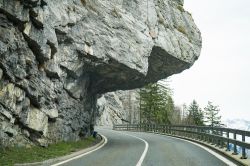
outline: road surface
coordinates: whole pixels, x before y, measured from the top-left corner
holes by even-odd
[[[98,128],[97,131],[107,137],[108,141],[106,145],[100,149],[92,153],[77,159],[68,162],[60,165],[67,166],[221,166],[232,165],[227,163],[227,164],[210,153],[202,148],[189,142],[174,138],[161,135],[158,135],[151,133],[127,132],[123,131],[114,131],[110,129],[104,128]]]

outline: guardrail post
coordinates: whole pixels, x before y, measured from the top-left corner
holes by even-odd
[[[222,129],[220,131],[221,140],[220,138],[221,145],[220,143],[220,148],[224,148],[225,145],[223,133],[224,133]]]
[[[221,139],[217,137],[217,139],[215,136],[216,143],[217,141],[217,145],[219,148],[221,144],[220,140]],[[216,129],[215,134],[218,136],[220,136],[220,130],[218,129]]]
[[[236,141],[237,137],[236,132],[232,133],[234,134],[234,141],[235,139],[234,148],[234,152],[231,154],[236,155],[238,154],[237,149],[237,145]]]
[[[202,128],[199,128],[198,131],[199,136],[199,140],[203,140]]]
[[[195,136],[198,141],[199,139],[199,128],[195,127]]]
[[[227,129],[227,147],[226,151],[230,151],[229,142],[229,129]]]
[[[190,129],[191,133],[191,138],[194,139],[195,139],[194,135],[193,131],[194,133],[194,128],[191,127]]]
[[[206,142],[209,142],[208,130],[206,128],[205,130],[205,138]]]
[[[202,132],[202,139],[205,143],[207,137],[206,136],[206,131],[203,127]]]
[[[210,139],[210,143],[213,144],[213,138],[212,133],[213,135],[213,128],[211,131],[211,128],[209,132],[210,136],[209,134]]]
[[[192,135],[193,139],[196,139],[195,130],[195,128],[192,128]]]
[[[214,135],[216,135],[216,131],[215,133],[214,128],[212,128],[212,144],[216,146],[216,139]]]
[[[242,155],[241,159],[247,159],[246,152],[245,146],[244,148],[242,145]],[[243,132],[242,135],[242,142],[245,142],[245,132]]]
[[[198,140],[199,138],[198,132],[198,128],[196,126],[195,129],[195,139]]]
[[[199,130],[196,126],[195,131],[196,139],[199,140],[200,139]]]
[[[215,132],[214,133],[214,128],[212,126],[212,133],[211,137],[212,141],[212,145],[216,145],[216,140],[214,136]]]
[[[209,130],[205,129],[205,137],[207,138],[205,138],[208,143],[209,141],[209,135],[208,134]]]
[[[207,135],[206,133],[207,137],[207,142],[210,143],[210,131],[209,127],[206,131]]]
[[[203,129],[201,127],[199,131],[200,136],[200,140],[204,140],[203,137]]]

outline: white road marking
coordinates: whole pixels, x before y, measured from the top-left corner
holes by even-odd
[[[146,155],[148,150],[149,146],[148,142],[141,138],[136,136],[132,135],[119,131],[115,131],[111,129],[106,129],[102,128],[102,130],[107,130],[113,132],[114,132],[125,135],[132,137],[133,137],[140,140],[145,143],[145,147],[143,152],[139,160],[136,165],[137,166],[141,166]]]
[[[141,166],[146,155],[148,150],[149,144],[148,146],[148,142],[143,139],[136,136],[121,132],[119,133],[121,133],[128,136],[136,138],[144,142],[145,144],[145,148],[139,160],[136,165],[137,166]]]
[[[237,165],[221,155],[206,147],[197,143],[187,140],[179,138],[168,136],[169,137],[180,140],[185,141],[200,147],[216,157],[217,158],[222,161],[229,166],[237,166]],[[164,135],[158,134],[155,135],[159,135],[163,136]]]
[[[73,160],[80,158],[93,152],[98,150],[104,146],[108,141],[108,140],[105,136],[101,135],[104,139],[104,143],[102,145],[97,148],[85,153],[79,155],[69,159],[63,161],[52,165],[50,166],[58,166]]]
[[[238,166],[226,158],[222,156],[210,149],[204,146],[194,142],[186,140],[183,141],[186,141],[200,147],[216,157],[225,163],[230,166]],[[180,138],[175,138],[178,139]],[[182,138],[181,140],[183,140]]]

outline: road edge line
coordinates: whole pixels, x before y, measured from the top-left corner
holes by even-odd
[[[128,136],[136,138],[142,141],[143,143],[144,141],[145,146],[144,150],[141,156],[136,165],[137,166],[141,166],[145,158],[148,151],[149,145],[147,141],[139,137],[125,133],[119,132],[120,133],[121,133]]]
[[[58,166],[71,161],[82,157],[96,151],[100,149],[107,144],[108,140],[104,135],[100,134],[101,136],[101,137],[105,140],[101,142],[101,143],[89,148],[85,149],[81,152],[82,153],[73,157],[60,162],[55,164],[50,165],[53,166]]]
[[[205,146],[195,142],[193,142],[189,140],[184,139],[182,138],[172,137],[172,138],[180,140],[185,141],[192,144],[197,146],[205,150],[209,153],[211,154],[226,164],[230,165],[231,166],[237,166],[237,165],[225,157],[209,148]]]
[[[89,147],[85,149],[63,156],[58,157],[53,159],[49,159],[44,161],[39,162],[27,163],[18,164],[18,163],[13,165],[16,166],[47,166],[57,166],[59,163],[64,164],[61,162],[67,163],[64,161],[68,161],[66,162],[72,161],[68,159],[73,158],[74,158],[78,156],[83,156],[93,152],[103,147],[108,141],[108,139],[103,135],[99,134],[97,134],[101,136],[102,140],[100,142],[95,145],[91,147]]]
[[[195,140],[191,139],[178,136],[171,135],[160,133],[151,133],[153,134],[169,137],[180,140],[188,142],[197,146],[205,150],[209,153],[211,154],[226,164],[228,164],[230,166],[238,166],[238,164],[240,164],[241,166],[242,163],[238,163],[238,161],[236,161],[230,158],[226,155],[223,152],[223,154],[219,151],[213,147],[206,144],[202,142]],[[146,133],[148,133],[147,131]]]

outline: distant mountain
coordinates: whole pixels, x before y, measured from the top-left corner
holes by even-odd
[[[229,119],[223,122],[226,126],[226,127],[236,129],[245,130],[250,131],[250,121],[249,121],[242,119]]]

